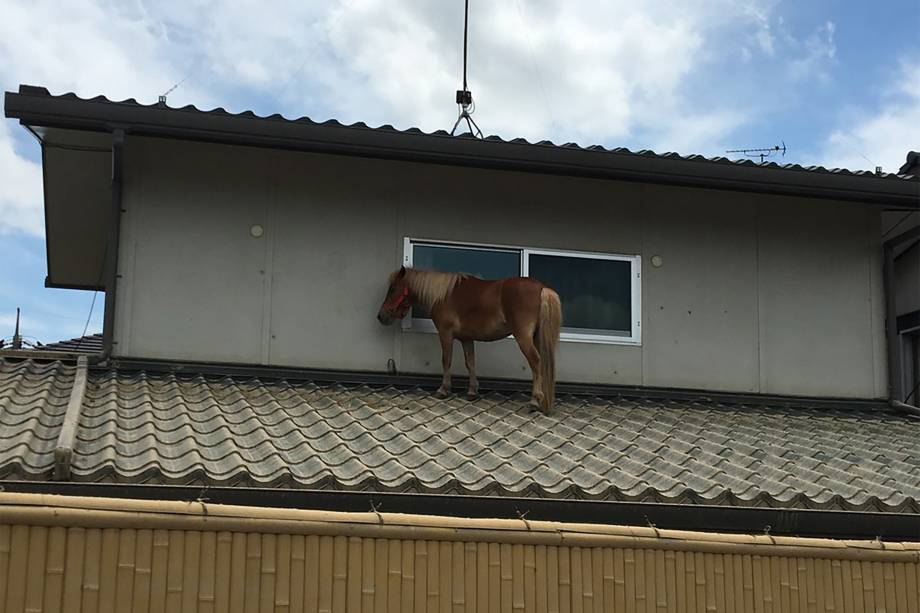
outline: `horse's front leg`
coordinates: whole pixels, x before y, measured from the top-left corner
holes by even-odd
[[[443,374],[441,387],[436,391],[436,396],[440,398],[445,398],[450,394],[451,386],[451,367],[453,347],[453,333],[449,331],[438,330],[442,351],[442,364]]]
[[[474,398],[478,396],[478,382],[476,378],[475,369],[474,341],[470,340],[462,341],[462,345],[464,353],[465,362],[469,375],[469,385],[467,395],[470,398]]]

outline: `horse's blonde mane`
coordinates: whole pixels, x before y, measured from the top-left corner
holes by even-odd
[[[457,285],[470,275],[462,273],[450,273],[420,270],[410,268],[406,268],[405,280],[419,305],[426,309],[430,310],[433,306],[446,299]]]

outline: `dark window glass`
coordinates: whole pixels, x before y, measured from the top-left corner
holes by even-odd
[[[438,246],[418,244],[413,246],[413,267],[422,270],[435,270],[443,272],[464,272],[485,279],[497,279],[520,276],[520,254],[515,251],[506,251],[461,247]]]
[[[631,266],[630,261],[536,254],[530,254],[529,259],[529,275],[537,279],[557,291],[560,296],[563,308],[563,328],[574,332],[598,332],[628,336],[631,332],[632,317],[631,308]]]
[[[434,270],[444,272],[463,272],[486,280],[520,276],[520,253],[516,251],[507,251],[473,248],[417,244],[412,246],[413,267],[422,270]],[[428,318],[429,314],[416,306],[413,310],[413,318]]]

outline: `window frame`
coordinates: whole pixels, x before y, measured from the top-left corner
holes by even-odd
[[[920,355],[920,325],[909,325],[897,331],[901,353],[901,400],[914,405],[917,404],[918,390],[920,390],[920,361],[917,356]],[[920,316],[920,311],[915,311],[906,315],[916,314]]]
[[[599,344],[641,346],[641,255],[636,255],[515,246],[410,237],[406,236],[403,242],[403,264],[409,267],[413,266],[413,245],[422,245],[474,249],[518,253],[520,257],[520,276],[529,277],[530,255],[541,255],[587,259],[597,259],[629,262],[631,279],[631,327],[629,336],[591,332],[576,332],[564,327],[560,334],[560,341]],[[411,332],[436,333],[436,328],[431,320],[406,317],[402,322],[402,329]]]

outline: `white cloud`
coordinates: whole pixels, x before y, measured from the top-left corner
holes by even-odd
[[[43,235],[44,230],[42,206],[42,178],[40,166],[19,156],[14,149],[13,140],[8,122],[4,122],[0,127],[0,235],[12,232],[21,232],[38,236]]]
[[[799,56],[792,60],[789,65],[790,76],[796,80],[819,80],[826,83],[831,79],[827,67],[834,61],[836,54],[836,44],[834,39],[836,28],[835,22],[828,21],[816,29],[801,43],[791,40],[793,46],[800,47]]]
[[[57,93],[72,91],[83,96],[105,95],[117,99],[135,97],[144,102],[155,102],[158,96],[180,77],[168,58],[169,48],[163,29],[142,12],[131,10],[129,4],[87,0],[75,0],[67,2],[27,2],[15,0],[4,2],[4,17],[0,22],[0,63],[4,84],[28,83],[47,86]]]
[[[824,144],[820,157],[826,166],[856,169],[871,169],[869,164],[882,166],[886,172],[895,172],[905,162],[906,152],[920,148],[920,65],[905,60],[892,76],[892,83],[884,95],[879,107],[873,111],[866,110],[848,113],[840,119],[841,127],[832,132]]]
[[[745,123],[748,119],[745,113],[732,109],[716,109],[706,112],[685,111],[661,117],[655,130],[649,133],[649,142],[648,147],[660,152],[667,151],[674,151],[685,154],[690,153],[712,156],[723,156],[726,150],[732,148],[726,139],[732,131]]]
[[[664,135],[661,124],[683,108],[689,79],[706,61],[721,54],[716,48],[726,30],[733,32],[763,31],[766,15],[753,9],[753,3],[714,2],[703,5],[674,2],[643,3],[549,2],[514,1],[475,4],[470,14],[469,84],[479,109],[476,118],[487,133],[578,141],[584,144],[617,141],[646,129]],[[427,130],[450,127],[457,114],[450,101],[461,80],[462,4],[445,11],[442,4],[407,2],[397,10],[387,0],[362,0],[329,15],[330,42],[343,67],[326,85],[351,118],[368,111],[367,96],[381,102],[379,109],[370,109],[373,120],[386,114],[402,126],[417,125]],[[716,107],[711,115],[703,111],[694,112],[712,125],[731,115],[725,129],[737,126],[739,113]],[[705,133],[696,126],[685,132],[678,130],[682,122],[669,122],[683,144],[692,133]]]
[[[756,30],[754,34],[754,39],[763,54],[768,57],[774,56],[776,52],[775,45],[775,38],[771,29],[770,16],[770,12],[773,8],[773,4],[767,3],[762,5],[759,3],[743,7],[756,26]],[[750,53],[748,48],[742,48],[743,52]],[[778,18],[779,23],[782,24],[782,18]]]
[[[158,93],[164,91],[175,77],[175,72],[161,56],[163,33],[141,15],[125,11],[123,5],[84,0],[69,2],[3,2],[3,17],[0,21],[0,78],[4,88],[15,89],[19,83],[46,85],[56,93],[72,91],[84,96],[103,94],[119,99],[135,96],[146,102],[155,101]],[[0,128],[0,233],[19,232],[39,236],[43,234],[41,169],[38,164],[27,159],[14,146],[13,129],[22,130],[11,121],[5,121]],[[19,139],[25,146],[38,148],[28,137]]]
[[[320,18],[339,3],[315,3],[290,0],[274,2],[269,5],[259,0],[235,0],[231,2],[211,0],[145,2],[143,13],[148,21],[162,29],[164,43],[162,51],[177,66],[184,66],[194,77],[189,81],[204,84],[211,90],[250,88],[262,90],[266,96],[278,95],[278,85],[318,53],[326,40],[320,28]]]

